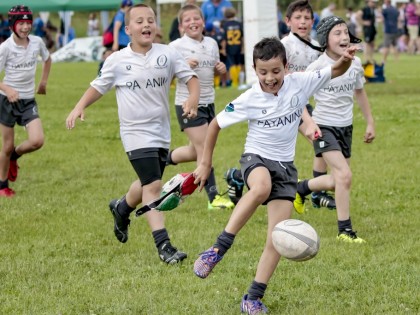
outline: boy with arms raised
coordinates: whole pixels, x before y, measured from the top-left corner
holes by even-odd
[[[275,225],[291,216],[297,183],[297,172],[293,163],[298,129],[301,118],[305,119],[307,137],[314,140],[316,134],[322,135],[320,130],[309,115],[304,109],[308,99],[318,89],[328,86],[329,80],[344,73],[350,65],[356,49],[352,47],[347,48],[342,57],[331,66],[314,72],[297,72],[286,76],[287,62],[285,49],[278,38],[265,38],[255,45],[253,55],[254,67],[258,80],[252,87],[226,106],[224,111],[219,113],[209,126],[205,144],[203,157],[199,166],[194,172],[198,184],[203,187],[211,169],[213,153],[220,130],[236,123],[248,121],[248,132],[244,152],[240,160],[242,173],[249,190],[238,202],[226,226],[212,247],[200,254],[194,265],[194,273],[201,278],[206,278],[232,245],[236,236],[253,214],[259,205],[267,205],[268,221],[266,243],[257,268],[256,275],[248,291],[244,296],[241,303],[241,311],[250,314],[266,313],[267,309],[261,301],[268,283],[281,257],[272,244],[271,233]]]
[[[120,124],[120,132],[125,151],[139,179],[133,182],[126,195],[120,199],[111,201],[110,209],[114,219],[114,234],[120,242],[125,243],[128,239],[129,215],[141,201],[146,204],[159,197],[162,185],[161,179],[165,166],[170,143],[170,120],[168,95],[171,81],[174,76],[187,84],[189,96],[182,105],[185,117],[191,118],[196,116],[199,93],[199,82],[194,73],[179,53],[165,45],[153,43],[157,27],[155,12],[147,5],[140,4],[132,7],[128,10],[125,17],[126,31],[132,42],[125,48],[112,54],[107,58],[99,75],[92,83],[67,118],[66,123],[68,129],[74,129],[76,118],[84,119],[84,109],[96,101],[105,93],[115,86]],[[164,224],[164,215],[154,209],[145,215],[151,230],[161,260],[169,264],[177,263],[185,259],[187,255],[173,247]]]
[[[13,33],[5,42],[0,45],[0,72],[5,71],[5,76],[0,85],[0,129],[2,136],[2,146],[0,154],[0,197],[13,197],[16,192],[7,185],[9,180],[13,182],[17,179],[18,171],[17,159],[23,155],[40,149],[44,142],[44,136],[42,124],[38,114],[37,104],[35,98],[35,77],[38,55],[43,59],[43,68],[40,82],[36,92],[40,94],[46,94],[46,87],[51,66],[51,60],[50,55],[41,37],[31,35],[33,16],[32,12],[27,6],[19,5],[11,8],[8,14],[9,26]],[[25,127],[29,138],[15,148],[14,144],[14,127],[16,123]]]
[[[190,119],[183,117],[183,112],[182,105],[189,95],[185,82],[178,81],[176,87],[175,105],[178,121],[182,131],[188,136],[189,141],[189,145],[183,146],[170,151],[168,158],[168,164],[175,164],[194,161],[200,161],[203,152],[204,142],[209,124],[215,115],[215,98],[214,79],[215,73],[226,74],[226,67],[224,63],[220,61],[219,48],[217,42],[212,38],[207,36],[203,36],[204,24],[203,16],[200,8],[193,4],[187,4],[181,8],[178,15],[180,26],[184,35],[180,38],[170,43],[169,46],[180,52],[189,65],[195,72],[199,78],[200,86],[200,96],[197,117]],[[205,189],[208,196],[208,210],[221,209],[231,209],[235,206],[229,199],[220,195],[217,190],[213,167]]]
[[[361,243],[365,242],[353,230],[350,215],[350,199],[351,177],[350,163],[353,125],[353,96],[355,96],[358,102],[367,123],[364,139],[365,143],[371,143],[375,137],[374,122],[366,93],[364,89],[364,72],[360,58],[356,57],[345,74],[332,80],[328,86],[315,92],[314,96],[316,104],[313,114],[313,119],[319,126],[323,135],[313,142],[316,157],[318,158],[322,156],[332,171],[331,174],[299,182],[298,187],[298,193],[294,204],[296,208],[303,208],[304,198],[313,191],[324,190],[335,190],[335,194],[337,206],[338,228],[337,240],[353,243]],[[360,41],[351,34],[345,21],[335,16],[331,16],[322,20],[318,26],[317,31],[319,43],[326,51],[320,58],[308,67],[306,71],[315,71],[334,64],[346,50],[350,43],[359,43]]]

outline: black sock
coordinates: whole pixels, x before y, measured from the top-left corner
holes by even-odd
[[[235,238],[235,235],[227,232],[224,230],[219,236],[217,239],[216,243],[212,246],[215,248],[219,249],[218,255],[223,256],[229,250],[233,243]]]
[[[248,291],[248,300],[254,300],[261,299],[264,297],[265,291],[267,287],[267,284],[257,282],[254,280],[251,285]]]
[[[0,179],[0,189],[8,188],[8,179],[4,180],[6,181],[1,181]]]
[[[320,176],[327,175],[327,172],[320,172],[313,170],[313,177],[315,178]],[[313,192],[312,195],[315,196],[320,192],[317,191],[315,192]]]
[[[312,192],[309,188],[308,184],[308,180],[301,180],[303,181],[298,182],[297,188],[297,192],[302,196],[304,197],[308,195]]]
[[[336,221],[338,222],[338,229],[339,233],[343,232],[344,231],[352,231],[352,227],[351,218],[347,219],[349,220],[339,221],[341,220]]]
[[[10,160],[16,160],[22,156],[20,155],[16,152],[16,147],[15,147],[11,155]]]
[[[215,197],[218,193],[216,186],[216,182],[214,173],[214,169],[212,166],[210,174],[207,180],[207,182],[205,186],[205,189],[209,199],[210,203],[215,199]]]
[[[152,233],[156,247],[159,248],[163,242],[170,241],[170,239],[167,231],[164,227],[164,229],[156,230],[152,232]]]
[[[177,163],[174,163],[172,159],[172,154],[174,150],[170,150],[172,151],[169,151],[167,158],[166,165],[177,165]]]
[[[127,204],[125,196],[123,197],[122,197],[119,204],[117,208],[118,213],[122,216],[128,216],[136,209],[132,207],[131,207]]]

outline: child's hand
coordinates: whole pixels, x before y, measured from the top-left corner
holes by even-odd
[[[226,71],[226,66],[222,61],[221,63],[220,61],[216,63],[215,67],[216,71],[220,74],[225,74],[227,70]]]
[[[190,58],[192,59],[188,59],[187,61],[191,69],[193,69],[197,67],[199,63],[197,59]]]
[[[80,109],[77,107],[76,106],[68,116],[66,120],[66,126],[69,130],[74,128],[76,119],[80,117],[80,121],[84,121],[84,110]]]
[[[4,91],[8,100],[10,103],[14,103],[18,101],[19,99],[19,92],[14,89],[8,86],[4,88]]]
[[[345,61],[353,60],[356,52],[359,50],[359,46],[353,45],[354,46],[349,46],[343,54],[342,56]]]
[[[211,171],[211,167],[208,167],[202,164],[199,164],[195,171],[194,170],[193,175],[195,179],[194,183],[199,185],[199,191],[203,191],[202,190],[206,184],[206,183]]]
[[[37,94],[44,95],[46,94],[46,83],[44,82],[40,82],[37,90]]]
[[[364,142],[367,143],[371,143],[375,138],[375,132],[373,126],[368,125],[366,129],[366,131],[364,137]]]
[[[181,116],[185,117],[190,118],[188,119],[195,118],[197,115],[197,110],[198,104],[193,105],[189,99],[187,99],[183,104],[182,106],[183,110],[183,115]]]
[[[308,123],[307,127],[305,131],[305,135],[308,139],[312,141],[316,140],[321,137],[322,137],[322,133],[318,125],[314,123]]]

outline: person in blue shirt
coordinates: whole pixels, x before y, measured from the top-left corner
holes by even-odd
[[[0,15],[0,43],[1,43],[7,39],[11,35],[11,31],[10,31],[8,19],[6,18],[1,14]]]
[[[121,4],[120,9],[116,14],[114,18],[114,26],[113,33],[114,41],[112,46],[112,50],[115,51],[119,50],[126,47],[130,41],[130,37],[126,34],[125,29],[125,23],[124,21],[125,15],[129,8],[133,6],[133,4],[132,0],[122,0]]]
[[[214,23],[214,21],[218,21],[221,22],[224,18],[224,10],[229,7],[232,7],[232,3],[228,0],[207,0],[205,1],[204,1],[201,7],[202,12],[204,17],[204,21],[210,23]]]
[[[396,61],[398,58],[398,50],[397,48],[399,35],[398,25],[399,13],[398,9],[391,4],[391,0],[385,0],[384,5],[382,11],[384,27],[384,36],[383,59],[383,63],[385,63],[391,47],[392,48]]]

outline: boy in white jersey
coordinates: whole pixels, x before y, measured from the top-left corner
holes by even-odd
[[[68,129],[73,129],[77,118],[84,119],[84,109],[96,101],[105,93],[115,86],[120,124],[120,133],[124,148],[131,163],[140,180],[133,182],[126,195],[118,200],[111,200],[110,209],[114,219],[114,234],[120,242],[125,243],[128,238],[129,215],[141,201],[146,204],[159,197],[162,185],[161,179],[164,170],[171,139],[170,128],[169,96],[170,82],[174,76],[187,84],[189,93],[183,104],[184,115],[189,118],[196,117],[199,94],[199,83],[196,76],[179,53],[165,45],[153,43],[157,29],[155,12],[148,6],[143,4],[133,6],[128,10],[125,17],[126,31],[132,42],[125,48],[110,55],[106,60],[99,76],[95,79],[67,118],[66,123]],[[161,260],[169,264],[178,263],[188,256],[171,245],[167,230],[165,229],[163,213],[153,209],[145,215],[151,230]]]
[[[287,73],[301,72],[305,71],[307,67],[321,55],[322,51],[317,41],[310,36],[314,19],[313,9],[308,0],[296,0],[289,4],[286,11],[286,22],[290,30],[289,34],[280,40],[286,49],[287,63]],[[229,196],[236,202],[242,194],[243,182],[240,171],[232,168],[227,171],[225,176],[228,183],[229,192]],[[312,202],[315,207],[325,206],[331,209],[335,209],[335,203],[334,198],[325,192],[314,192],[312,195]],[[314,162],[313,171],[314,177],[327,174],[327,167],[322,158]],[[308,102],[306,108],[311,116],[313,108]],[[304,135],[306,126],[304,122],[300,127],[300,132]],[[304,208],[295,209],[299,213],[304,213]]]
[[[264,249],[259,262],[254,280],[241,302],[241,311],[249,314],[266,313],[266,308],[261,301],[268,283],[281,257],[272,244],[271,233],[275,225],[281,221],[291,217],[297,184],[297,171],[293,164],[298,128],[301,118],[305,119],[307,137],[314,140],[316,134],[322,135],[321,131],[304,109],[309,97],[320,88],[327,87],[330,80],[344,73],[350,65],[356,48],[348,48],[341,58],[332,66],[313,72],[297,72],[286,75],[287,63],[285,48],[278,38],[265,38],[255,45],[253,54],[254,68],[259,81],[248,90],[226,106],[224,111],[219,113],[209,126],[202,159],[199,166],[194,172],[196,182],[202,188],[211,170],[213,153],[220,130],[236,123],[248,121],[248,130],[244,152],[240,160],[243,177],[249,189],[239,201],[233,211],[228,223],[212,247],[200,254],[194,265],[194,273],[201,278],[206,278],[232,245],[235,237],[252,215],[260,204],[267,205],[268,215],[267,237]]]
[[[214,80],[215,72],[222,74],[226,74],[226,66],[220,59],[218,44],[213,38],[207,36],[203,36],[204,25],[204,21],[201,9],[193,4],[187,4],[181,8],[178,14],[179,23],[184,35],[180,38],[170,43],[169,46],[178,50],[198,76],[200,84],[200,96],[197,117],[190,119],[183,117],[182,105],[189,95],[186,84],[182,81],[178,81],[176,86],[175,105],[178,121],[182,131],[188,136],[189,141],[189,145],[176,148],[169,153],[168,160],[168,164],[176,164],[185,162],[200,161],[203,152],[204,142],[209,124],[215,116],[215,97]],[[207,183],[205,187],[208,197],[208,209],[231,209],[235,206],[230,200],[220,195],[217,190],[213,167]]]
[[[355,95],[367,123],[364,139],[365,143],[371,143],[375,137],[374,122],[366,93],[364,89],[364,71],[360,59],[356,56],[350,67],[344,75],[332,80],[328,86],[317,91],[314,95],[316,106],[313,113],[313,119],[319,126],[323,135],[313,142],[316,157],[323,157],[332,171],[330,175],[325,175],[312,179],[299,182],[298,187],[298,192],[295,202],[295,207],[303,207],[304,197],[313,191],[324,190],[335,190],[338,222],[338,240],[353,243],[361,243],[365,242],[353,231],[350,215],[350,196],[351,180],[350,159],[351,155],[353,110],[353,97]],[[351,42],[360,42],[349,32],[348,27],[344,20],[335,16],[331,16],[322,20],[317,28],[318,39],[321,46],[326,48],[325,53],[307,68],[307,71],[316,71],[332,64],[338,60]]]
[[[51,60],[50,55],[41,37],[30,35],[32,28],[33,16],[31,11],[27,6],[19,5],[11,8],[8,14],[9,24],[12,34],[7,40],[0,45],[0,73],[5,70],[4,80],[0,84],[0,131],[2,135],[2,146],[0,154],[0,197],[12,197],[16,194],[8,185],[8,181],[15,181],[18,174],[18,168],[17,159],[23,155],[40,149],[44,142],[44,135],[41,121],[38,114],[37,104],[35,98],[35,76],[38,56],[42,56],[43,68],[40,82],[36,90],[37,94],[46,94],[46,87],[51,66]],[[15,147],[14,138],[14,127],[16,123],[25,127],[29,138]]]

